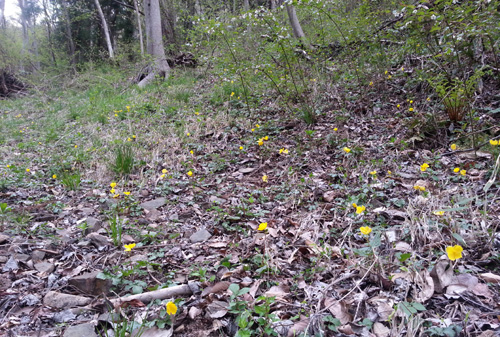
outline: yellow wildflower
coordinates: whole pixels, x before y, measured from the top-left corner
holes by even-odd
[[[462,253],[463,249],[460,245],[456,245],[454,246],[450,246],[446,247],[446,251],[448,258],[452,261],[462,258]]]
[[[175,315],[177,311],[177,306],[171,301],[166,304],[166,310],[168,315]]]
[[[256,130],[252,128],[251,131],[252,132],[254,132]]]
[[[28,168],[27,167],[26,172],[30,172],[30,169]]]
[[[410,109],[409,107],[409,111],[412,112],[415,110],[411,107]]]
[[[193,174],[193,172],[192,171],[188,171],[187,174],[190,178]]]
[[[397,108],[400,108],[400,104],[397,104]]]
[[[364,211],[366,210],[365,206],[357,206],[356,209],[356,214],[360,214]]]
[[[165,176],[165,174],[163,174],[159,176],[161,177],[159,178],[163,179]]]
[[[348,153],[352,150],[350,148],[346,147],[343,148],[344,152]]]
[[[261,222],[258,228],[259,231],[264,231],[267,227],[268,226],[267,222],[263,222],[262,224]]]
[[[187,136],[191,136],[190,135],[189,131],[188,133],[186,133]]]
[[[335,128],[332,130],[337,131],[338,131],[338,128]]]
[[[258,124],[255,125],[256,128],[260,128],[260,125]]]
[[[126,196],[130,195],[131,192],[127,191],[124,191],[123,194],[128,195]]]
[[[445,212],[443,211],[433,211],[433,214],[439,216],[443,216]]]
[[[455,151],[457,149],[457,145],[455,144],[451,144],[450,146],[451,150]]]
[[[192,156],[194,154],[193,150],[191,150],[190,153]]]
[[[489,141],[490,145],[495,146],[499,145],[499,141],[497,140],[492,139]]]
[[[134,135],[131,137],[135,139],[136,137],[136,135]]]
[[[58,178],[57,177],[57,175],[55,174],[51,177],[54,179]]]
[[[261,146],[263,145],[263,140],[261,139],[258,140],[258,145]]]
[[[266,183],[268,182],[268,176],[267,175],[263,175],[262,177],[262,181]]]
[[[361,233],[365,235],[369,235],[371,233],[372,229],[370,227],[366,226],[365,227],[361,227],[360,229]]]
[[[460,174],[463,176],[466,176],[466,170],[464,169],[462,170],[460,170]]]
[[[426,168],[429,168],[429,165],[426,163],[425,163],[421,165],[420,168],[421,171],[424,172],[428,169]]]
[[[459,169],[461,168],[458,167],[454,168],[453,172],[456,173],[457,173],[461,170]]]
[[[423,191],[427,190],[426,189],[424,186],[416,185],[414,187],[415,190]]]
[[[235,93],[233,92],[231,92],[230,97],[233,97]]]
[[[136,245],[135,243],[131,243],[133,244],[124,245],[125,251],[131,251]]]
[[[243,150],[243,146],[240,146],[239,149],[242,150]]]
[[[263,139],[267,141],[269,139],[268,136],[265,136]]]
[[[114,188],[115,186],[116,188],[116,182],[111,182],[110,185],[110,187]]]
[[[116,192],[114,188],[113,187],[110,191],[111,194],[115,194],[115,192]]]
[[[377,174],[377,171],[375,170],[373,171],[372,171],[369,173],[373,176]]]

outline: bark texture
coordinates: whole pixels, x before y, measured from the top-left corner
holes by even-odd
[[[100,5],[99,0],[94,0],[97,9],[101,22],[104,33],[107,46],[110,59],[114,58],[114,56],[113,47],[111,42],[110,33],[104,14]]]

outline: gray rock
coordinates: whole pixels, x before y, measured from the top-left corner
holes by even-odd
[[[31,258],[35,263],[41,261],[45,256],[45,252],[38,250],[36,250],[31,253]]]
[[[140,206],[146,210],[151,210],[156,209],[166,204],[166,199],[162,197],[149,201],[145,202],[140,204]]]
[[[73,307],[84,306],[90,303],[91,299],[85,297],[79,296],[60,293],[53,291],[49,291],[45,296],[43,301],[44,305],[55,308],[60,309],[69,308]]]
[[[86,238],[90,240],[92,244],[93,244],[99,249],[101,249],[105,247],[109,244],[108,238],[102,235],[95,233],[91,233],[87,235]]]
[[[85,324],[81,324],[74,326],[68,327],[65,332],[63,336],[64,337],[97,337],[97,334],[96,334],[94,325],[91,323],[83,323]]]
[[[190,236],[190,240],[192,243],[203,242],[209,239],[212,235],[205,229],[202,229]]]
[[[63,311],[55,313],[53,317],[53,320],[57,323],[65,323],[70,321],[76,318],[76,315],[69,309]]]
[[[10,256],[9,260],[6,262],[2,269],[2,272],[7,272],[12,271],[20,269],[16,260],[13,256]]]
[[[98,219],[93,217],[89,217],[86,219],[87,229],[85,230],[85,234],[88,234],[92,232],[96,232],[100,229],[102,228],[102,221],[101,221]]]
[[[9,240],[9,236],[2,234],[0,234],[0,244],[1,244],[8,241]]]
[[[24,306],[32,306],[36,305],[40,303],[40,299],[36,296],[32,294],[29,294],[23,298],[20,303]]]
[[[55,268],[55,267],[52,263],[46,262],[39,262],[34,265],[34,268],[41,273],[47,274],[47,275],[53,272]]]
[[[68,280],[68,284],[76,288],[84,293],[95,295],[99,295],[103,293],[108,294],[110,290],[111,285],[111,280],[98,279],[97,275],[101,272],[99,271],[95,271],[90,273],[86,273],[82,275],[76,276]]]

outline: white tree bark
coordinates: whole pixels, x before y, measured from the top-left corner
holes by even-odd
[[[143,40],[142,27],[139,10],[138,7],[137,0],[133,0],[134,4],[134,6],[137,18],[138,31],[139,35],[141,52],[141,56],[144,56],[144,44]]]
[[[114,54],[112,45],[110,37],[110,32],[104,15],[102,9],[100,5],[99,0],[94,0],[97,10],[101,20],[105,36],[105,38],[108,50],[109,56],[112,60],[114,58]]]
[[[305,35],[300,24],[299,20],[298,20],[295,8],[293,5],[286,5],[286,7],[289,19],[293,32],[294,37],[298,39],[303,40],[305,39]]]
[[[153,58],[151,68],[146,76],[138,84],[139,87],[143,87],[154,80],[157,75],[164,78],[168,77],[170,70],[165,54],[163,45],[161,21],[159,0],[144,0],[144,7],[147,41],[147,53]]]

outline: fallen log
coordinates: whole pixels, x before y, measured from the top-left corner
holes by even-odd
[[[158,299],[162,300],[167,298],[189,296],[196,293],[200,291],[198,282],[188,282],[188,284],[174,286],[166,288],[156,290],[140,294],[133,295],[109,300],[115,306],[120,305],[123,303],[134,300],[138,300],[144,303],[148,303],[154,300]]]

